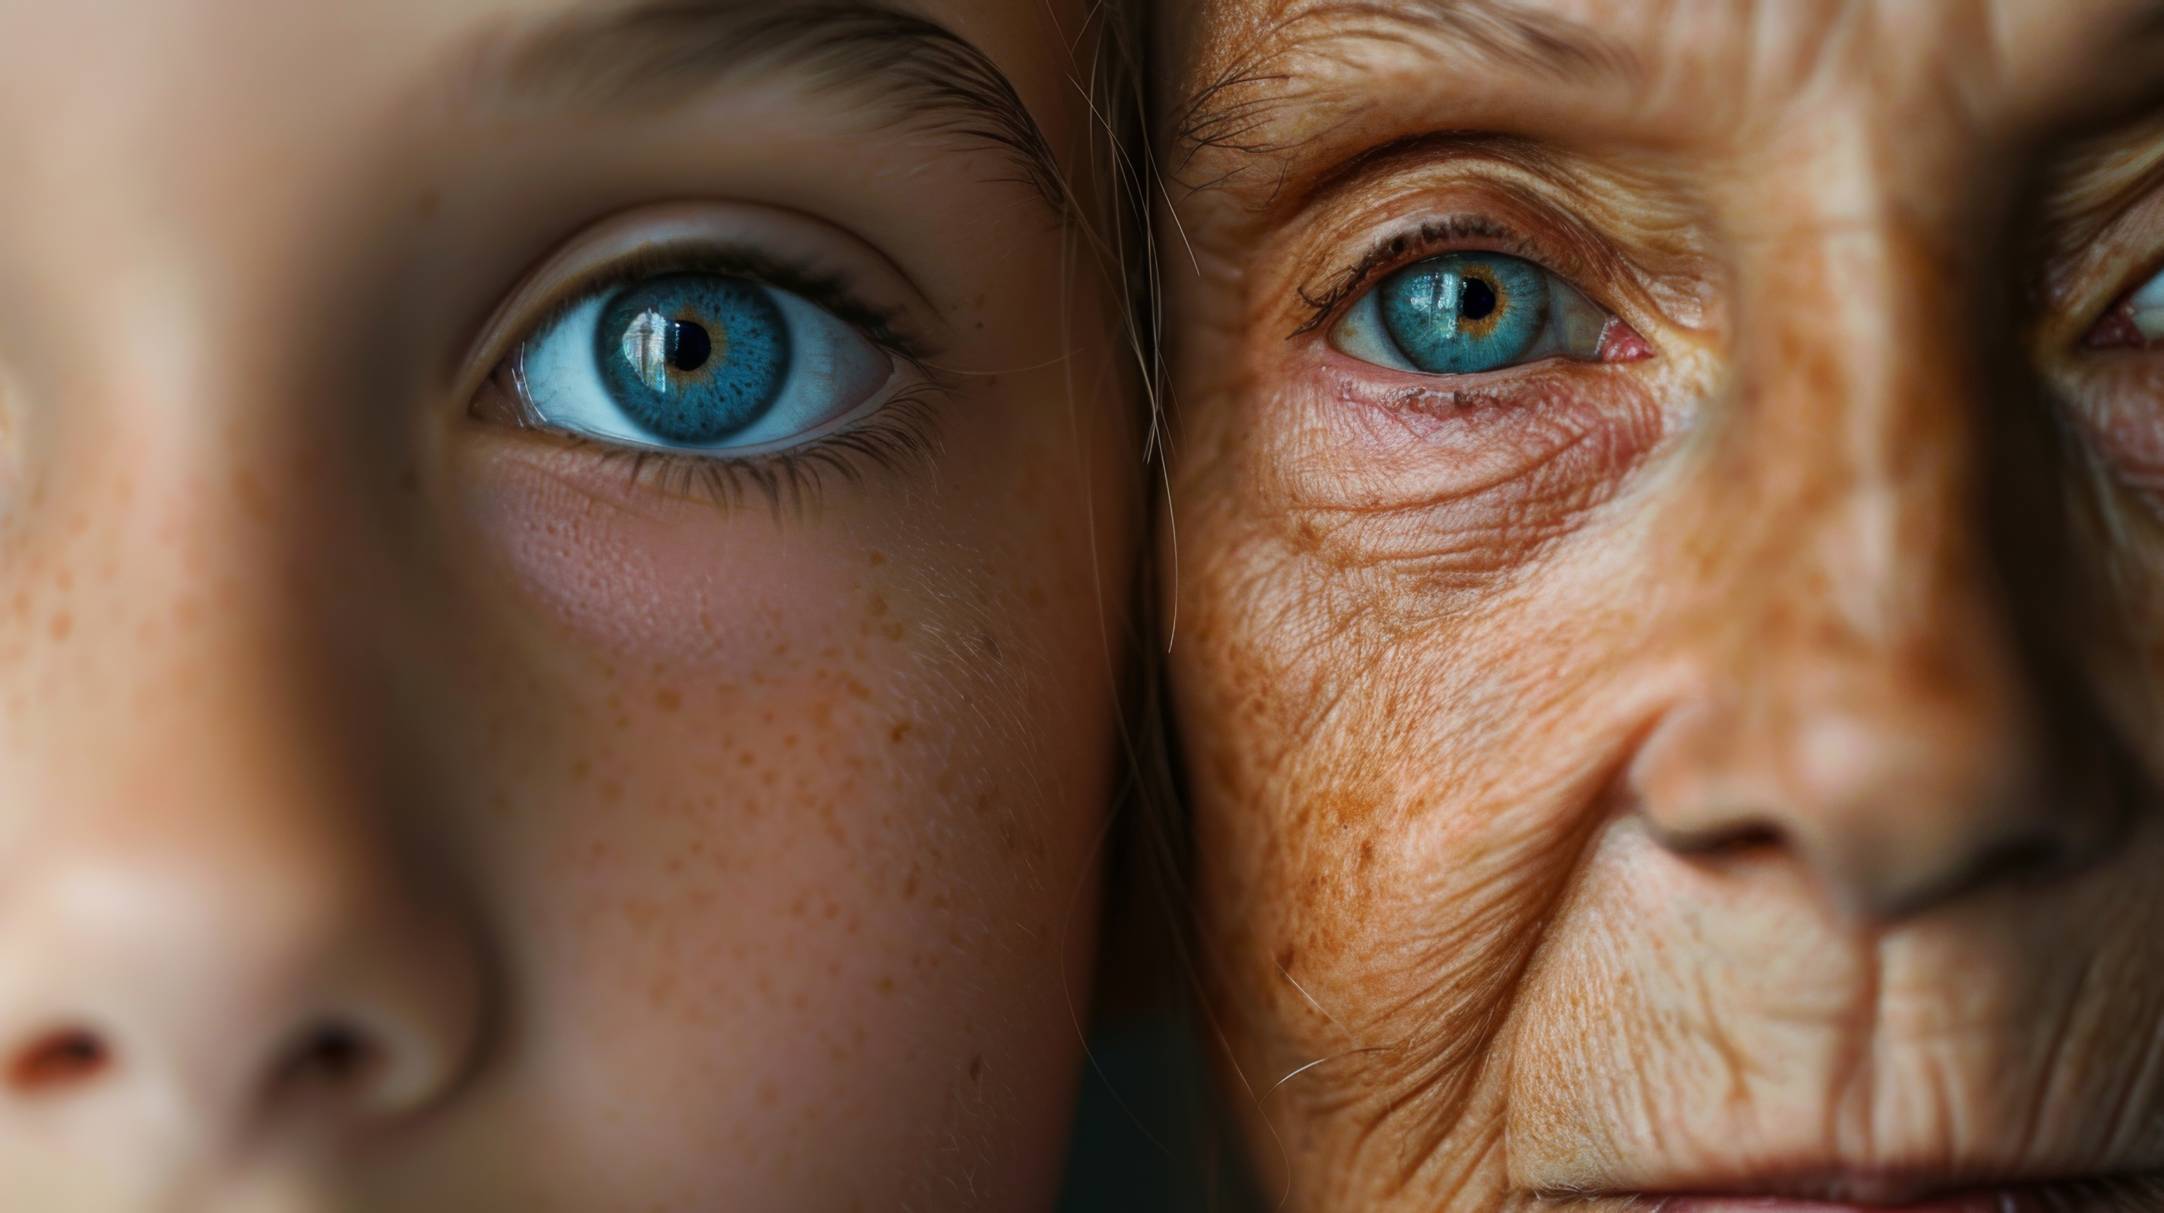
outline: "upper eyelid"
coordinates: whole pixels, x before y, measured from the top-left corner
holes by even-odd
[[[797,295],[864,331],[874,343],[914,362],[929,356],[921,338],[900,329],[905,322],[897,310],[866,303],[849,294],[846,278],[811,265],[792,263],[750,249],[684,245],[646,246],[623,258],[602,264],[553,286],[543,303],[515,330],[528,336],[549,326],[587,298],[650,277],[686,273],[741,277]]]
[[[774,207],[753,204],[677,203],[630,209],[580,227],[519,277],[459,356],[462,368],[452,376],[459,398],[475,392],[497,364],[546,318],[606,282],[626,264],[643,260],[652,268],[668,263],[669,252],[757,249],[762,235],[774,243],[781,228],[793,228],[792,237],[807,237],[814,228],[854,243],[873,272],[860,278],[886,277],[922,305],[927,316],[938,317],[939,310],[921,284],[873,243],[823,220]],[[734,239],[715,239],[715,231],[726,226],[743,233]],[[777,253],[758,258],[772,264],[785,263],[789,258]],[[897,355],[917,361],[924,351],[894,350]],[[920,333],[916,340],[927,343],[932,334]]]
[[[1396,270],[1451,251],[1489,251],[1515,256],[1565,280],[1587,298],[1605,308],[1597,293],[1582,284],[1591,267],[1554,264],[1562,258],[1514,226],[1476,212],[1455,212],[1432,217],[1374,240],[1360,259],[1339,270],[1328,291],[1319,296],[1306,286],[1298,288],[1299,299],[1311,314],[1288,337],[1296,337],[1324,329],[1379,281]],[[1456,232],[1441,230],[1456,224]]]

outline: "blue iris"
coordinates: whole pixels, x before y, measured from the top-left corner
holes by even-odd
[[[649,278],[620,291],[605,303],[594,331],[594,354],[604,385],[626,418],[655,438],[686,445],[713,444],[749,426],[773,408],[789,378],[792,351],[789,328],[769,290],[740,279],[688,273]]]
[[[1448,254],[1412,265],[1387,279],[1377,288],[1379,311],[1387,336],[1415,369],[1434,374],[1465,374],[1502,368],[1521,360],[1541,336],[1550,307],[1548,273],[1526,260],[1494,253],[1468,252]]]

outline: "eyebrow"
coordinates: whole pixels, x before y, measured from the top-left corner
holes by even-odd
[[[480,47],[468,86],[497,105],[541,103],[590,110],[666,108],[741,73],[782,72],[798,75],[815,90],[863,104],[885,129],[908,127],[987,146],[1007,158],[1012,180],[1029,188],[1063,220],[1070,215],[1064,178],[1044,134],[1008,77],[977,47],[937,22],[869,0],[828,0],[786,5],[767,0],[647,0],[626,5],[590,5],[542,26],[500,31]]]
[[[1336,0],[1308,7],[1271,29],[1260,46],[1194,93],[1174,116],[1172,134],[1185,160],[1211,148],[1250,151],[1272,150],[1251,138],[1267,126],[1276,99],[1254,95],[1257,87],[1286,83],[1288,77],[1264,66],[1299,50],[1368,32],[1395,39],[1416,36],[1447,46],[1456,54],[1522,73],[1575,81],[1591,76],[1630,86],[1643,80],[1646,69],[1630,51],[1593,28],[1556,14],[1532,11],[1508,0]]]

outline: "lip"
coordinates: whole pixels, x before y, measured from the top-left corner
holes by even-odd
[[[1655,1213],[2039,1213],[2045,1207],[2035,1195],[2006,1190],[1998,1192],[1977,1192],[1893,1205],[1799,1200],[1783,1197],[1691,1196],[1661,1198],[1654,1207]]]
[[[1639,1199],[1654,1213],[2089,1213],[2154,1208],[2164,1189],[2155,1175],[2121,1175],[2053,1181],[1960,1187],[1917,1179],[1830,1184],[1824,1190],[1848,1196],[1867,1192],[1878,1200],[1822,1199],[1803,1194],[1695,1193],[1649,1193]]]

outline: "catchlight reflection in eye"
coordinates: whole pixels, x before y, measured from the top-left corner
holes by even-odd
[[[518,356],[519,382],[535,421],[550,428],[614,444],[671,451],[724,452],[782,447],[812,435],[873,401],[895,376],[895,360],[852,326],[794,294],[740,277],[673,272],[585,295],[522,345]]]
[[[1533,262],[1496,252],[1454,252],[1413,264],[1391,275],[1357,301],[1330,333],[1331,344],[1349,356],[1392,369],[1429,374],[1467,374],[1496,370],[1550,357],[1598,360],[1615,319],[1563,280]]]

